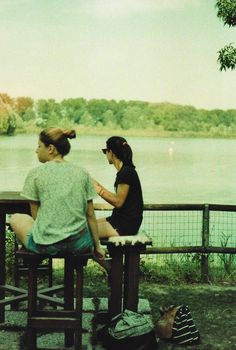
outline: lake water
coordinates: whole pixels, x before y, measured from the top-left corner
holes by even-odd
[[[201,139],[142,137],[126,137],[134,152],[134,161],[142,183],[145,203],[212,203],[235,204],[236,200],[236,140],[230,139]],[[0,191],[21,190],[28,171],[39,164],[35,152],[37,144],[37,135],[18,135],[13,137],[0,136]],[[89,170],[90,174],[106,187],[112,191],[116,172],[115,168],[107,163],[106,158],[99,149],[105,147],[106,136],[80,136],[76,139],[71,141],[72,150],[67,159],[77,163]],[[103,201],[98,197],[96,202]]]

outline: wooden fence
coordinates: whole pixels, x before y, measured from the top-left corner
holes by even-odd
[[[236,205],[204,204],[144,204],[144,221],[143,228],[150,236],[153,240],[153,246],[146,249],[146,254],[169,254],[192,253],[199,253],[201,257],[201,278],[202,282],[208,282],[209,256],[211,253],[224,254],[236,254]],[[188,213],[193,212],[198,212],[199,214],[200,220],[198,219],[200,227],[199,233],[201,236],[201,244],[193,244],[189,243],[184,245],[175,245],[171,244],[163,246],[156,243],[155,234],[159,226],[163,216],[159,216],[154,223],[150,234],[148,226],[145,222],[145,213],[155,214],[153,212],[164,213],[170,212],[175,213],[174,220],[171,221],[171,226],[173,231],[177,231],[177,235],[181,233],[181,227],[177,229],[178,213],[185,213],[187,220]],[[215,213],[227,213],[227,217],[220,218],[221,225],[224,225],[224,229],[231,238],[231,246],[219,244],[219,236],[216,244],[212,244],[210,239],[211,237],[211,232],[210,228],[211,222],[216,217]],[[97,217],[101,216],[101,211],[105,217],[107,215],[106,211],[111,211],[112,207],[106,204],[95,204],[95,209],[98,214]],[[165,234],[168,234],[168,225],[166,225]],[[189,236],[191,233],[191,221],[189,226]]]

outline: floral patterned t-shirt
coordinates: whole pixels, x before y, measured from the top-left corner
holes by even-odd
[[[31,201],[35,201],[40,202],[37,216],[32,228],[32,233],[35,243],[40,244],[52,244],[78,233],[87,226],[86,212],[87,208],[87,201],[91,200],[97,195],[90,176],[86,170],[72,163],[66,162],[61,162],[49,161],[31,170],[26,178],[22,194],[21,195]]]

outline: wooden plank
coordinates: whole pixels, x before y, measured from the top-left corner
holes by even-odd
[[[199,246],[187,246],[183,247],[158,247],[146,248],[145,252],[141,254],[168,254],[177,253],[175,254],[182,253],[224,253],[235,254],[236,252],[236,248],[230,247],[216,247],[210,246],[203,248],[205,247]]]
[[[37,293],[37,299],[41,299],[41,300],[49,302],[51,304],[55,305],[64,306],[64,301],[58,298],[52,297],[39,293]]]
[[[4,289],[6,291],[10,292],[14,294],[22,294],[27,293],[27,290],[22,288],[11,286],[13,285],[9,285],[5,284],[6,285],[0,285],[0,289]]]
[[[0,300],[0,304],[2,307],[2,305],[6,306],[4,305],[14,304],[16,302],[27,300],[28,296],[28,294],[23,294],[21,295],[10,297],[3,299]]]
[[[177,204],[179,203],[173,204],[154,204],[156,203],[151,204],[145,203],[144,206],[144,210],[150,210],[148,211],[157,210],[157,211],[164,210],[203,210],[205,203],[194,204],[190,203],[191,204]],[[0,191],[0,204],[6,204],[17,205],[18,202],[20,205],[24,204],[28,205],[28,200],[21,196],[19,191]],[[236,211],[236,205],[214,204],[208,204],[210,210],[223,211]],[[110,204],[104,203],[94,203],[95,210],[111,210],[114,208]]]
[[[53,294],[57,292],[62,291],[64,290],[64,286],[65,285],[62,284],[58,285],[50,287],[40,289],[37,291],[41,294]]]
[[[204,204],[180,204],[176,203],[178,204],[144,204],[144,212],[145,210],[150,211],[170,211],[174,210],[178,211],[187,210],[203,210],[204,206]]]
[[[61,318],[75,318],[76,312],[71,310],[49,310],[51,311],[45,310],[38,310],[34,313],[34,317],[40,318],[41,317],[45,318],[47,317],[56,318],[54,319]]]
[[[34,317],[30,317],[28,320],[28,327],[30,327],[36,329],[55,329],[53,330],[77,329],[80,325],[80,321],[77,319],[72,318],[68,317],[67,318],[61,317]]]

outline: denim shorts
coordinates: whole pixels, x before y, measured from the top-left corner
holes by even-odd
[[[41,254],[45,254],[54,255],[58,253],[67,253],[65,252],[79,253],[92,252],[94,247],[92,237],[90,232],[87,227],[78,233],[58,242],[52,244],[44,245],[35,243],[31,231],[27,236],[27,240],[25,246],[25,248],[35,253]]]

